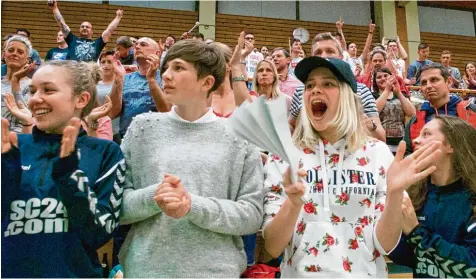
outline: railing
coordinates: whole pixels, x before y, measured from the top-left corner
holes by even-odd
[[[464,89],[455,89],[451,88],[450,91],[452,93],[456,93],[464,97],[468,96],[466,95],[476,96],[476,90]],[[411,90],[419,91],[422,88],[419,86],[407,86],[408,89]]]

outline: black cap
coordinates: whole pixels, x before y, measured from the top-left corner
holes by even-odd
[[[342,60],[334,58],[324,58],[315,56],[305,58],[298,63],[296,67],[294,72],[296,77],[303,83],[307,82],[308,77],[312,70],[319,67],[323,67],[327,68],[336,76],[338,80],[348,83],[352,90],[356,93],[357,91],[357,84],[354,76],[349,64]]]

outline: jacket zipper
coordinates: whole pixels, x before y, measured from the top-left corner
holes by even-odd
[[[39,187],[41,187],[43,185],[44,179],[45,176],[49,165],[51,160],[51,157],[49,156],[52,150],[51,144],[49,144],[48,147],[48,152],[47,159],[44,165],[44,167],[41,173],[41,175],[39,181]]]

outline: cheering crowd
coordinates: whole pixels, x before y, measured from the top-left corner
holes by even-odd
[[[115,18],[98,38],[94,38],[92,23],[82,22],[77,36],[65,21],[56,1],[50,1],[48,6],[59,26],[55,47],[42,59],[29,40],[30,32],[23,28],[5,38],[2,50],[2,277],[102,277],[97,250],[113,238],[114,244],[112,277],[257,277],[254,272],[257,237],[262,237],[266,251],[279,262],[281,277],[388,277],[386,258],[412,269],[414,277],[476,277],[476,103],[471,94],[463,96],[451,93],[452,89],[476,89],[476,63],[468,61],[463,70],[451,66],[451,51],[443,51],[439,63],[428,60],[431,45],[419,43],[417,60],[409,63],[407,53],[399,39],[383,39],[381,44],[372,44],[375,23],[370,23],[366,42],[359,55],[359,45],[345,41],[343,20],[336,21],[337,32],[320,33],[313,37],[311,53],[305,54],[299,39],[290,39],[290,45],[272,49],[256,46],[254,34],[244,31],[237,35],[237,45],[230,46],[208,39],[198,32],[185,32],[178,41],[172,34],[158,41],[146,37],[136,38],[122,34],[111,47],[110,37],[121,21],[123,10],[117,10]],[[287,162],[239,137],[226,123],[238,106],[260,98],[270,101],[285,99],[293,142],[300,152],[299,170],[290,170]],[[290,178],[293,171],[298,171],[299,181],[294,184]]]

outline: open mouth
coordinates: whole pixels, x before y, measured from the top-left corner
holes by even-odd
[[[313,100],[311,103],[311,108],[313,116],[318,118],[322,118],[327,110],[327,104],[324,102],[320,100]]]

